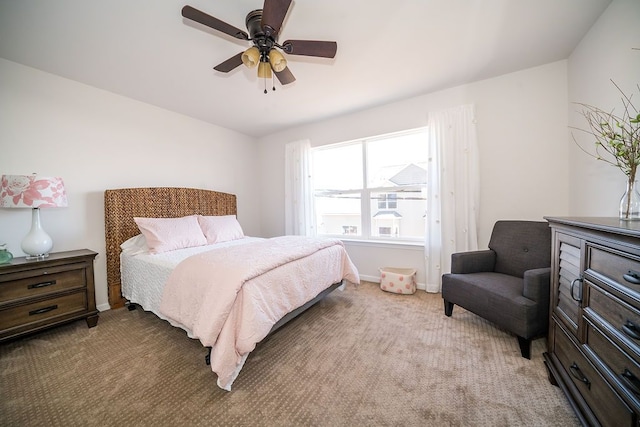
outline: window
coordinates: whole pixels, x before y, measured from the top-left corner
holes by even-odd
[[[367,239],[403,241],[423,241],[425,225],[425,193],[427,181],[427,155],[426,128],[410,131],[312,149],[312,163],[316,226],[319,235],[344,236]]]
[[[397,207],[397,196],[394,192],[389,194],[381,194],[379,199],[378,202],[378,209],[396,209]]]
[[[356,226],[343,226],[343,234],[346,235],[356,235],[358,234]]]

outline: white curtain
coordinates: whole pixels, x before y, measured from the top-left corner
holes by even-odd
[[[311,180],[310,140],[302,140],[286,144],[285,149],[285,233],[288,235],[300,235],[311,236],[315,235],[315,231],[313,213],[313,202]]]
[[[428,126],[428,143],[429,155],[425,242],[426,291],[431,292],[441,292],[441,275],[450,272],[452,253],[478,249],[477,236],[477,223],[479,192],[479,172],[474,105],[465,105],[434,113],[429,113]]]

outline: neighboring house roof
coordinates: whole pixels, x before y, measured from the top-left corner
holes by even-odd
[[[373,215],[373,218],[386,219],[402,218],[401,214],[395,211],[382,210],[377,212],[377,213]]]
[[[408,185],[421,185],[427,183],[427,171],[423,168],[411,163],[389,179],[389,181],[399,186]]]

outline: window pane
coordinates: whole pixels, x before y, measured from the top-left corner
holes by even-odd
[[[421,190],[409,190],[400,192],[371,192],[371,233],[372,237],[392,238],[404,239],[421,238],[424,236],[425,224],[425,204]],[[380,208],[382,200],[386,201],[384,208]]]
[[[315,205],[317,228],[318,235],[344,235],[359,236],[362,234],[361,217],[361,195],[353,193],[351,194],[331,194],[319,195],[315,197]]]
[[[367,187],[372,188],[414,185],[426,185],[426,179],[427,151],[426,130],[415,133],[399,135],[384,139],[374,140],[367,142],[367,175]]]
[[[313,177],[315,191],[334,190],[362,189],[363,185],[362,150],[362,145],[357,143],[329,149],[320,149],[314,152],[313,159]]]

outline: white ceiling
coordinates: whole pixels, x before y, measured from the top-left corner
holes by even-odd
[[[263,93],[265,81],[256,77],[256,71],[240,67],[226,75],[213,70],[214,66],[247,48],[250,42],[238,40],[182,18],[181,9],[186,3],[243,30],[247,12],[262,7],[263,0],[0,0],[0,57],[253,136],[268,134],[287,128],[482,79],[565,59],[612,0],[294,0],[280,33],[280,42],[289,39],[334,40],[339,44],[336,59],[328,59],[288,56],[289,68],[298,80],[283,87],[276,81],[276,92]]]

